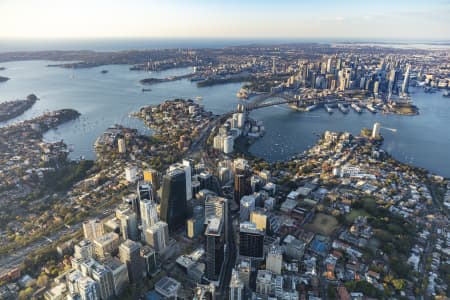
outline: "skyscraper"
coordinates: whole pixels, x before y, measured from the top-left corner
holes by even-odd
[[[192,218],[188,219],[187,222],[187,236],[192,239],[195,238],[202,233],[203,233],[204,229],[204,221],[205,217],[204,210],[202,206],[198,205],[199,206],[195,206],[193,210],[193,214]]]
[[[186,196],[187,200],[191,200],[193,196],[192,193],[192,171],[193,167],[190,161],[188,160],[183,160],[182,162],[182,166],[184,167],[186,179]]]
[[[136,166],[127,166],[125,169],[125,176],[126,180],[130,183],[135,183],[137,179],[137,171],[138,171]]]
[[[144,181],[145,181],[151,184],[152,188],[153,198],[154,199],[156,192],[159,188],[159,184],[158,173],[156,170],[152,169],[147,169],[143,171]]]
[[[327,60],[326,71],[327,73],[331,73],[332,63],[332,58],[330,58]]]
[[[119,252],[120,260],[127,265],[129,279],[131,283],[135,283],[139,282],[142,278],[142,266],[140,254],[140,244],[131,240],[127,240],[119,246]]]
[[[120,231],[123,239],[130,239],[136,241],[138,240],[138,235],[137,218],[136,213],[132,210],[130,206],[126,204],[120,204],[116,209],[116,216],[120,222]]]
[[[94,247],[91,241],[89,240],[83,240],[74,246],[74,257],[78,259],[82,259],[85,260],[93,257],[94,249]]]
[[[167,223],[160,221],[145,230],[145,239],[148,244],[153,247],[156,251],[160,252],[164,250],[167,246],[169,241],[169,232]]]
[[[94,243],[94,250],[96,258],[101,259],[103,259],[116,254],[117,252],[118,247],[119,243],[119,237],[118,233],[110,232],[94,240],[93,245]]]
[[[122,154],[126,153],[126,143],[124,138],[119,138],[118,141],[118,152]]]
[[[388,94],[389,100],[393,93],[395,81],[395,69],[391,69],[389,74],[388,83]]]
[[[239,206],[241,198],[245,195],[249,195],[252,193],[250,177],[251,179],[251,177],[248,171],[246,171],[236,170],[237,173],[235,174],[234,183],[234,200]]]
[[[79,279],[77,283],[78,285],[78,290],[82,300],[100,300],[100,295],[98,283],[91,278],[87,276],[84,276]]]
[[[379,135],[381,124],[377,122],[375,123],[374,124],[371,137],[374,138],[374,139],[379,137]]]
[[[119,296],[122,292],[128,283],[129,281],[128,276],[128,272],[126,264],[121,262],[119,259],[115,258],[108,258],[102,262],[105,267],[111,272],[112,276],[114,292],[115,296]]]
[[[408,90],[410,77],[410,67],[412,67],[408,64],[406,71],[404,75],[404,80],[402,86],[402,93],[403,95],[407,95],[408,94]]]
[[[256,224],[249,222],[243,222],[240,225],[239,241],[240,239],[239,248],[239,254],[242,256],[256,258],[263,258],[264,252],[264,233],[256,229]]]
[[[222,197],[209,195],[206,197],[205,204],[205,224],[207,224],[209,219],[216,217],[220,218],[224,218],[225,212],[227,205],[227,199]]]
[[[148,182],[144,181],[140,181],[139,183],[138,181],[137,189],[138,197],[140,201],[147,199],[148,200],[153,200],[153,198],[152,185]]]
[[[161,220],[167,223],[170,231],[176,230],[184,225],[186,220],[186,210],[187,206],[186,199],[186,177],[184,169],[176,169],[170,170],[164,175],[163,180],[162,193],[160,211]]]
[[[206,270],[205,274],[207,279],[211,281],[217,281],[219,278],[224,260],[224,252],[223,223],[220,218],[211,218],[206,230],[205,234],[206,238]]]
[[[147,228],[149,228],[157,222],[158,222],[157,206],[155,202],[151,200],[145,199],[144,199],[140,201],[141,221],[142,226],[144,233]]]
[[[272,246],[269,251],[267,255],[266,262],[266,270],[268,270],[275,274],[280,275],[281,273],[282,266],[283,260],[281,248],[276,246]]]
[[[148,246],[143,246],[141,249],[141,255],[144,265],[144,271],[146,275],[150,277],[157,269],[156,252],[152,247]]]
[[[83,231],[85,239],[91,240],[92,241],[97,238],[103,235],[104,234],[104,230],[103,225],[99,219],[92,219],[83,222]]]
[[[96,262],[91,265],[91,269],[90,276],[98,283],[99,289],[100,298],[105,300],[114,297],[114,286],[113,277],[111,271],[101,264]]]
[[[186,194],[186,200],[191,200],[192,198],[192,171],[191,162],[188,160],[183,160],[182,163],[178,163],[174,164],[169,167],[169,171],[175,170],[180,169],[178,170],[183,170],[185,174]]]
[[[255,197],[251,196],[244,196],[241,198],[240,205],[240,221],[243,222],[249,221],[250,215],[251,212],[255,210]]]

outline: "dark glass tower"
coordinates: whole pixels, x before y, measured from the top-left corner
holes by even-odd
[[[237,170],[234,179],[234,200],[239,206],[240,202],[240,201],[243,196],[252,194],[251,180],[251,176],[248,171],[245,171],[239,170],[239,173]]]
[[[242,256],[256,258],[263,258],[264,254],[264,233],[256,228],[256,224],[249,222],[243,222],[240,226],[239,241],[240,239],[239,250],[239,254]]]
[[[218,281],[224,260],[224,246],[223,223],[220,218],[212,218],[209,223],[205,233],[206,239],[206,254],[207,258],[206,265],[206,278],[211,281]]]
[[[164,175],[163,180],[161,203],[160,210],[160,216],[161,220],[167,223],[170,231],[178,229],[184,225],[186,220],[187,203],[186,199],[186,178],[184,170],[180,169],[176,169],[169,171]]]

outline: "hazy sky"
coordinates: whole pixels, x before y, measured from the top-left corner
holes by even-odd
[[[450,39],[450,0],[298,0],[169,0],[0,0],[0,38],[58,38],[131,37],[186,38],[190,37],[241,38],[382,38],[427,39]]]

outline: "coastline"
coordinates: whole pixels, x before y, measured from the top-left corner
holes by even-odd
[[[21,100],[9,101],[1,103],[0,104],[0,122],[4,122],[10,120],[19,116],[29,109],[35,104],[38,99],[34,94],[32,94],[27,96],[27,99]]]

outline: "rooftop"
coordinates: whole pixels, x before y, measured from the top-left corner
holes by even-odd
[[[210,219],[205,234],[210,235],[215,235],[219,236],[221,235],[222,227],[222,222],[221,218],[217,218],[215,217]]]

